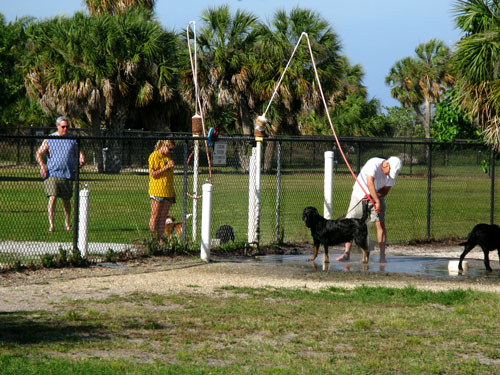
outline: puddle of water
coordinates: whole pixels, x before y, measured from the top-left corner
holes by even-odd
[[[457,258],[437,257],[390,256],[386,258],[388,263],[378,263],[378,255],[373,255],[369,263],[365,264],[361,263],[361,254],[351,254],[351,260],[348,262],[339,262],[334,259],[341,254],[330,254],[330,263],[324,263],[322,254],[313,262],[306,261],[311,257],[311,254],[302,254],[300,255],[270,255],[257,257],[255,261],[268,264],[299,267],[309,272],[317,272],[340,271],[403,273],[426,276],[430,278],[455,278],[459,277],[476,278],[484,278],[499,279],[498,262],[490,261],[494,272],[486,272],[482,259],[466,259],[469,265],[469,269],[460,274],[455,271],[448,270],[448,262]]]

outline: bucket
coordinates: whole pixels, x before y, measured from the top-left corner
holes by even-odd
[[[202,121],[201,116],[196,114],[192,118],[192,132],[193,136],[200,136],[202,133]]]

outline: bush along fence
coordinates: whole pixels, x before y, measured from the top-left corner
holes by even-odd
[[[252,204],[250,198],[250,162],[256,139],[244,137],[221,137],[206,150],[204,137],[139,134],[133,136],[107,137],[74,136],[76,152],[85,154],[86,163],[82,166],[76,163],[71,204],[71,231],[65,228],[65,207],[61,199],[56,200],[53,231],[49,233],[48,202],[36,157],[37,150],[47,135],[0,135],[0,186],[2,194],[0,224],[0,265],[40,263],[44,255],[48,263],[47,253],[57,257],[62,251],[71,254],[78,248],[79,234],[80,192],[86,183],[88,194],[87,252],[89,260],[105,259],[116,253],[134,249],[150,240],[149,221],[151,209],[148,193],[148,159],[158,139],[173,139],[177,145],[171,156],[175,162],[174,185],[177,198],[169,213],[180,232],[172,235],[177,243],[192,249],[199,248],[201,237],[201,185],[210,181],[213,187],[210,235],[215,246],[229,241],[244,246],[249,242],[249,228],[256,225],[258,229],[257,243],[261,246],[276,243],[297,243],[310,242],[310,235],[300,218],[304,206],[316,206],[322,213],[324,200],[324,155],[327,150],[334,152],[333,204],[332,215],[334,219],[346,213],[354,180],[332,137],[286,137],[264,138],[261,155],[260,196],[258,222],[250,225]],[[498,205],[495,199],[496,152],[476,142],[439,143],[416,139],[339,138],[349,164],[356,173],[370,157],[399,156],[405,164],[387,199],[387,217],[388,243],[464,238],[474,224],[495,222]],[[199,148],[198,159],[193,156],[197,143]]]

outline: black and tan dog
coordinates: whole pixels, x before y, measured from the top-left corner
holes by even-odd
[[[366,223],[369,213],[368,205],[363,201],[363,217],[359,219],[328,220],[321,216],[315,207],[306,207],[303,212],[302,219],[310,230],[314,241],[314,248],[313,257],[307,261],[314,261],[317,256],[320,244],[324,245],[325,257],[325,262],[329,262],[328,250],[328,246],[343,244],[347,242],[354,241],[360,248],[363,254],[363,263],[368,263],[369,254],[368,241],[368,231]]]
[[[467,241],[459,244],[466,246],[460,257],[458,268],[462,272],[462,262],[466,255],[477,245],[481,247],[484,254],[484,263],[487,271],[492,271],[489,262],[489,251],[497,249],[499,257],[500,259],[500,227],[497,225],[481,224],[477,224],[468,235]]]

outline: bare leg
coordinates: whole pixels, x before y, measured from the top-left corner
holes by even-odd
[[[70,200],[63,200],[64,213],[65,217],[65,230],[69,231],[70,230],[71,230],[70,222],[71,208],[71,204]]]
[[[162,237],[165,230],[166,223],[166,219],[171,205],[170,201],[165,200],[161,202],[160,202],[156,224],[156,231],[161,244],[162,243],[163,243]]]
[[[376,221],[377,237],[380,253],[380,263],[386,263],[385,251],[386,247],[386,233],[385,222],[383,221]]]
[[[151,231],[155,236],[156,232],[156,224],[158,216],[160,206],[160,202],[157,201],[153,199],[150,199],[151,205],[151,215],[149,223],[149,227]]]
[[[344,253],[340,256],[335,259],[338,261],[349,261],[350,259],[350,251],[352,244],[352,242],[349,242],[345,243],[345,249]]]
[[[54,215],[56,204],[56,196],[49,196],[48,203],[48,212],[49,228],[49,232],[53,232],[54,228]]]
[[[165,227],[166,218],[168,214],[171,204],[171,202],[165,200],[161,202],[151,199],[151,216],[149,224],[149,228],[153,233],[156,238],[163,244],[162,238]]]

